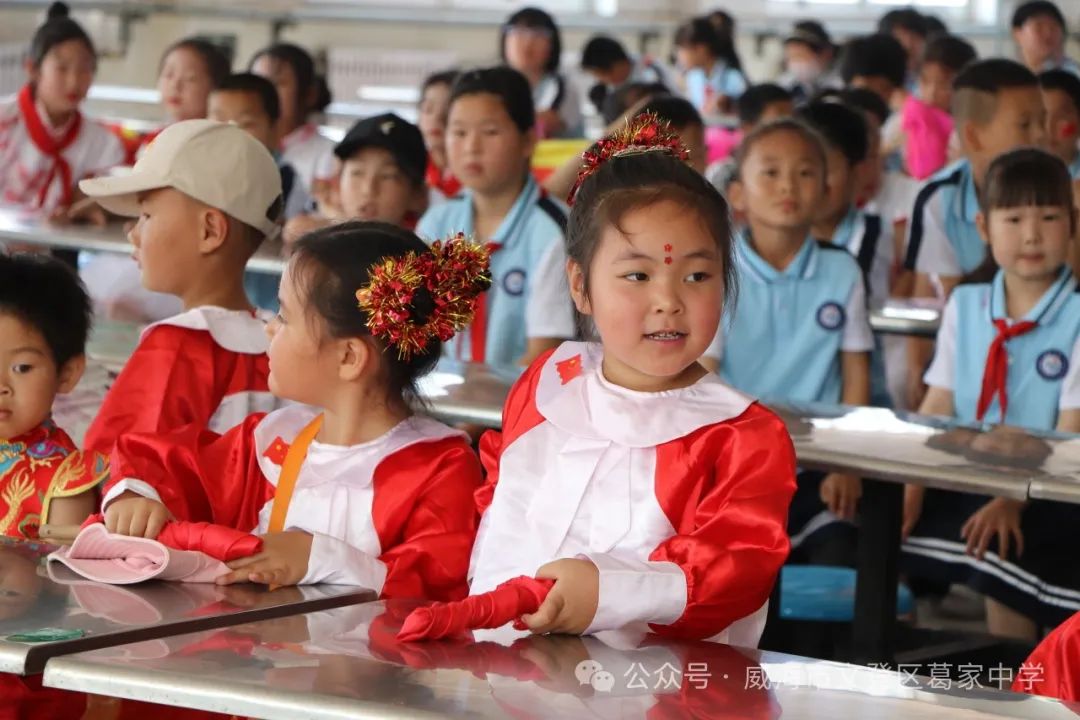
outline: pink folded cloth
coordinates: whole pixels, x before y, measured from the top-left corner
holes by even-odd
[[[209,583],[230,571],[223,562],[199,551],[172,549],[158,541],[109,533],[102,524],[91,524],[81,530],[71,546],[55,551],[48,556],[48,561],[62,563],[79,575],[90,580],[110,584],[131,584],[153,579],[182,582]]]

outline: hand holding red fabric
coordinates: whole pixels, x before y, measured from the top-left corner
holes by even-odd
[[[262,540],[258,537],[245,532],[224,526],[203,522],[191,522],[172,520],[167,522],[156,537],[157,541],[172,549],[198,551],[223,562],[227,562],[259,553],[262,548]],[[83,523],[82,527],[103,522],[103,516],[99,513],[91,516]]]
[[[437,639],[454,636],[473,629],[496,628],[517,620],[523,615],[536,612],[554,584],[554,580],[542,580],[521,576],[501,584],[491,591],[454,602],[438,603],[414,610],[406,619],[397,637],[398,641],[409,642]]]

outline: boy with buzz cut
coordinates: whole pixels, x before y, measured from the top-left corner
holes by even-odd
[[[963,157],[930,178],[919,190],[909,222],[906,267],[916,272],[916,296],[946,298],[962,276],[975,270],[986,257],[987,249],[975,226],[980,185],[991,161],[999,154],[1023,145],[1041,145],[1045,136],[1045,112],[1037,77],[1019,63],[1003,59],[989,59],[971,64],[956,77],[953,92],[953,115]],[[935,293],[932,277],[940,283],[939,292]]]
[[[139,218],[129,235],[146,289],[179,296],[185,311],[146,328],[134,353],[109,391],[86,437],[86,447],[110,454],[119,435],[132,432],[163,433],[191,423],[222,433],[253,412],[274,410],[277,403],[268,390],[268,344],[264,320],[257,315],[244,289],[244,267],[264,238],[277,234],[283,203],[280,175],[272,154],[257,140],[236,126],[203,119],[178,122],[164,130],[147,149],[129,175],[81,181],[80,189],[114,214]]]
[[[1023,145],[1041,145],[1045,137],[1045,112],[1037,77],[1021,64],[1007,59],[989,59],[970,64],[956,77],[953,87],[952,114],[963,157],[932,176],[922,185],[916,197],[909,221],[905,268],[915,273],[913,296],[945,300],[963,276],[977,269],[987,256],[987,247],[975,226],[981,183],[992,160],[1001,153]],[[932,341],[913,338],[909,341],[909,365],[908,400],[913,403],[921,397],[921,375],[932,353]]]

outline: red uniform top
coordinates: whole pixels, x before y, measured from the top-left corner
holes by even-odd
[[[312,443],[298,475],[284,526],[313,534],[308,571],[301,583],[323,582],[367,586],[385,596],[450,600],[466,596],[465,576],[477,521],[473,495],[481,480],[479,462],[463,434],[426,417],[411,417],[375,441],[348,447]],[[222,436],[191,426],[169,436],[154,434],[130,434],[120,438],[112,458],[114,483],[107,490],[105,504],[125,490],[161,500],[178,519],[209,522],[265,534],[282,464],[295,437],[315,416],[313,409],[292,405],[265,416],[255,414]]]
[[[144,332],[137,348],[108,392],[96,417],[86,433],[85,447],[110,454],[119,436],[127,433],[166,433],[190,424],[222,433],[233,427],[253,412],[268,412],[279,405],[268,389],[269,365],[264,321],[249,313],[203,306],[149,326]]]
[[[476,495],[482,515],[470,571],[472,593],[484,592],[517,575],[532,575],[540,565],[559,558],[588,557],[601,573],[598,608],[588,633],[648,622],[656,633],[682,638],[713,639],[745,646],[756,645],[764,624],[766,601],[790,547],[785,524],[795,485],[795,455],[784,425],[774,414],[709,374],[688,388],[655,393],[634,392],[609,383],[601,372],[602,348],[593,344],[568,342],[534,362],[514,387],[505,403],[502,432],[485,434],[480,445],[488,480]]]

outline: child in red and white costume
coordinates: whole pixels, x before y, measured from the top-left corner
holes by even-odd
[[[114,214],[140,218],[129,234],[146,289],[180,297],[185,311],[146,328],[138,346],[111,388],[85,438],[86,446],[109,454],[118,437],[127,432],[167,432],[190,424],[223,433],[253,412],[270,410],[278,406],[267,385],[269,371],[264,319],[258,316],[243,288],[245,264],[265,237],[276,233],[283,206],[280,174],[269,150],[237,126],[205,120],[187,120],[171,125],[149,146],[130,175],[84,181],[80,188]]]
[[[218,579],[219,583],[247,581],[278,584],[329,582],[369,587],[387,596],[457,600],[468,593],[465,578],[477,521],[473,495],[481,480],[480,466],[466,435],[434,420],[412,414],[406,396],[414,393],[417,379],[436,365],[441,341],[470,320],[477,294],[486,287],[487,251],[460,241],[430,251],[413,233],[384,223],[350,222],[312,233],[300,240],[280,283],[281,312],[269,326],[272,391],[296,403],[266,415],[255,415],[222,436],[189,426],[170,435],[136,434],[121,437],[112,458],[116,483],[107,491],[104,504],[107,530],[124,534],[155,538],[167,518],[203,520],[263,534],[263,552],[228,564],[233,572]]]
[[[718,329],[725,294],[734,286],[727,204],[712,186],[683,162],[687,153],[666,125],[647,115],[587,153],[568,230],[569,287],[578,310],[594,326],[600,342],[566,343],[539,358],[513,388],[505,405],[502,432],[485,434],[480,449],[488,480],[476,496],[483,516],[472,557],[470,591],[476,595],[520,574],[557,580],[538,612],[522,618],[532,632],[592,633],[648,622],[657,633],[686,638],[709,638],[755,646],[763,629],[766,602],[790,545],[784,526],[795,485],[795,454],[782,422],[752,399],[724,385],[697,362]]]
[[[102,124],[82,116],[79,109],[93,80],[97,59],[93,43],[78,23],[68,17],[66,4],[54,3],[49,10],[48,20],[34,33],[26,65],[30,80],[12,102],[0,105],[0,205],[31,209],[49,215],[67,208],[75,198],[75,185],[81,179],[103,173],[124,161],[125,153],[120,141]]]

